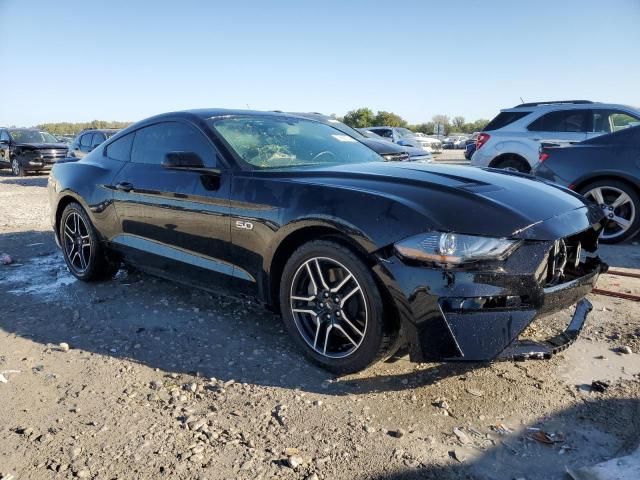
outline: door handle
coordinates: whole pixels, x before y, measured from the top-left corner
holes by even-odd
[[[134,189],[133,184],[132,184],[128,182],[121,182],[115,185],[115,189],[125,192],[129,192]]]

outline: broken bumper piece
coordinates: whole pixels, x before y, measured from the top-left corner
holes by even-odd
[[[573,317],[566,330],[560,334],[553,337],[545,341],[539,342],[527,340],[517,340],[505,349],[495,360],[509,360],[522,361],[530,359],[548,359],[555,354],[564,350],[574,342],[578,337],[587,318],[593,307],[585,297],[577,303]]]

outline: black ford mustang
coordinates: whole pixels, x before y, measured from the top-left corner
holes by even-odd
[[[218,110],[197,110],[155,116],[123,130],[81,160],[56,163],[49,178],[49,190],[53,225],[70,271],[82,281],[112,277],[122,260],[150,272],[201,287],[253,294],[280,312],[290,333],[309,358],[332,371],[345,373],[361,370],[406,343],[412,360],[486,360],[519,357],[546,357],[576,338],[591,306],[584,298],[606,266],[596,257],[581,255],[581,251],[595,252],[603,218],[601,210],[569,191],[513,173],[462,167],[389,163],[351,137],[327,124],[289,114]],[[516,341],[522,330],[539,314],[555,311],[579,302],[566,334],[536,345]]]

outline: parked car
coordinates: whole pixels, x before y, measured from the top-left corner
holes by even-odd
[[[116,129],[85,129],[78,134],[69,147],[69,156],[78,158],[82,158],[102,143],[107,139],[116,134],[120,130]]]
[[[67,145],[58,141],[54,136],[46,132],[35,129],[15,128],[0,128],[0,168],[11,168],[13,175],[22,176],[29,172],[49,170],[53,163],[67,156]]]
[[[366,130],[374,133],[388,140],[403,146],[409,146],[417,148],[421,148],[435,154],[441,150],[441,143],[437,140],[422,136],[418,136],[409,129],[401,127],[376,126],[374,127],[367,127]]]
[[[608,222],[601,235],[601,241],[608,243],[615,243],[631,238],[640,231],[640,126],[622,130],[568,146],[562,146],[544,143],[540,151],[539,162],[533,171],[536,176],[557,183],[582,194],[589,200],[595,202],[607,216]]]
[[[538,160],[538,153],[541,142],[579,142],[619,130],[640,122],[640,110],[622,105],[599,103],[583,100],[525,103],[513,108],[502,110],[485,128],[478,136],[476,150],[471,161],[472,165],[481,167],[506,168],[528,173]]]
[[[454,149],[465,149],[467,140],[468,140],[468,137],[464,136],[459,136],[454,139],[453,146]]]
[[[402,148],[411,149],[417,155],[417,151],[422,151],[423,155],[426,152],[432,160],[433,158],[433,154],[441,153],[441,143],[437,140],[432,139],[424,134],[420,135],[421,139],[422,147],[411,147],[393,143],[391,139],[383,137],[366,128],[357,128],[356,130],[364,135],[365,137],[384,141],[398,146],[402,146]],[[430,145],[425,148],[424,144]]]
[[[471,160],[471,158],[475,152],[476,148],[476,144],[475,142],[471,142],[466,144],[465,149],[464,156],[466,160]]]
[[[334,118],[318,113],[295,113],[294,115],[302,116],[326,123],[354,138],[367,146],[383,157],[386,161],[398,161],[427,162],[434,161],[431,153],[420,148],[417,148],[395,144],[373,134],[368,136]]]
[[[326,123],[284,113],[208,109],[164,114],[137,123],[118,133],[82,159],[55,164],[48,183],[52,224],[69,270],[77,279],[88,281],[113,277],[122,260],[148,272],[200,287],[255,295],[280,313],[293,340],[311,360],[336,373],[360,371],[408,341],[412,361],[545,357],[575,339],[591,306],[584,298],[606,266],[596,257],[581,257],[579,251],[595,252],[603,218],[602,211],[579,196],[554,185],[515,174],[458,166],[385,162],[368,147]],[[524,346],[516,341],[519,333],[537,317],[577,303],[576,312],[563,342]]]
[[[442,145],[442,148],[445,149],[453,149],[454,147],[454,139],[451,137],[446,137],[441,140]]]

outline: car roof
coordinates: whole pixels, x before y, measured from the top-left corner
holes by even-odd
[[[170,112],[174,114],[191,114],[203,119],[214,117],[235,116],[278,116],[290,118],[290,117],[305,118],[310,118],[308,117],[303,117],[295,113],[284,112],[277,110],[267,111],[236,109],[208,108],[206,109],[194,109],[175,112]]]
[[[638,111],[639,109],[628,105],[585,101],[559,101],[557,102],[523,103],[514,107],[499,110],[502,112],[532,112],[560,110],[586,109],[595,109],[614,108],[618,109]]]
[[[87,128],[89,129],[84,129],[78,133],[97,132],[116,132],[122,129],[114,128],[106,128],[102,129],[96,128]]]

